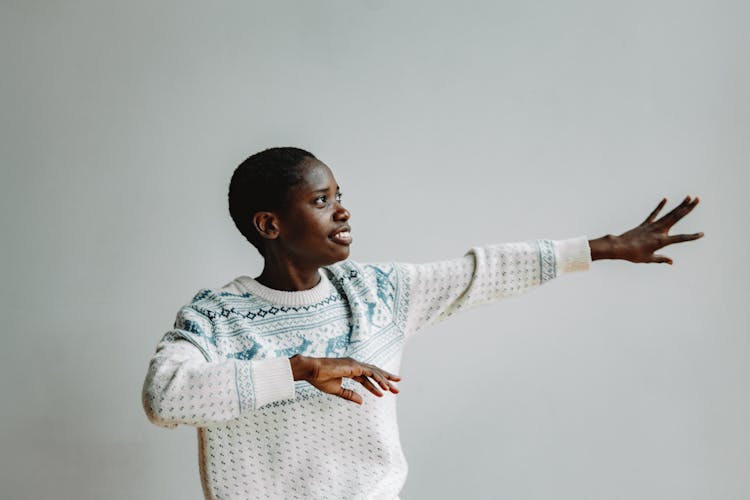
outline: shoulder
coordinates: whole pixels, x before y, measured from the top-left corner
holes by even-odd
[[[329,272],[329,276],[339,280],[353,280],[359,278],[374,278],[372,277],[387,275],[393,272],[394,268],[400,267],[400,263],[390,262],[362,263],[350,260],[345,260],[323,268]]]
[[[218,296],[216,290],[211,288],[200,288],[192,297],[188,302],[181,306],[177,313],[175,324],[175,328],[183,328],[191,332],[192,328],[184,328],[185,324],[189,325],[192,323],[199,324],[203,328],[210,328],[216,315],[216,311],[220,310]]]
[[[234,281],[220,288],[201,288],[197,290],[189,301],[181,306],[177,314],[176,323],[176,327],[180,329],[179,323],[198,324],[204,329],[213,329],[217,319],[221,319],[225,311],[232,306],[229,305],[230,297],[236,297],[244,292],[239,289],[233,287]]]
[[[328,271],[329,278],[335,286],[357,289],[380,290],[398,288],[408,279],[408,265],[395,262],[362,263],[350,260],[346,260],[323,268]]]
[[[249,280],[248,276],[238,276],[231,281],[219,287],[201,288],[193,295],[191,300],[184,307],[200,312],[210,319],[214,319],[218,313],[219,316],[224,308],[232,308],[237,300],[250,298],[251,296],[244,284],[245,280]]]
[[[243,296],[247,295],[247,291],[244,285],[243,286],[244,281],[250,279],[249,277],[245,276],[238,276],[231,281],[216,290],[216,294],[220,296],[234,295],[235,296]]]

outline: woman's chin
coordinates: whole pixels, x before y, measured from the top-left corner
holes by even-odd
[[[331,264],[345,260],[349,257],[350,251],[348,246],[342,246],[333,258],[335,259]]]

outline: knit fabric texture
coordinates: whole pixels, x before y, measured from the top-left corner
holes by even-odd
[[[565,240],[541,240],[474,247],[461,258],[423,264],[390,263],[362,264],[347,260],[321,269],[321,281],[315,288],[295,293],[273,290],[244,275],[217,289],[202,289],[178,313],[173,328],[162,337],[151,360],[143,388],[143,406],[152,423],[169,428],[181,424],[198,427],[200,476],[206,499],[290,498],[349,499],[397,499],[407,477],[407,463],[400,444],[394,395],[386,391],[381,399],[347,377],[342,384],[362,395],[363,405],[321,392],[305,381],[293,381],[289,357],[298,354],[316,357],[349,357],[399,374],[403,347],[412,335],[462,309],[522,293],[565,273],[588,270],[591,260],[587,237]]]

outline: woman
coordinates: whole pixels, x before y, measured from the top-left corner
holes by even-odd
[[[403,347],[413,334],[459,310],[526,291],[562,274],[588,270],[592,260],[609,259],[673,264],[670,258],[653,253],[662,246],[702,238],[703,233],[670,236],[667,231],[699,203],[689,197],[664,217],[655,219],[667,201],[663,199],[642,224],[620,235],[588,240],[584,237],[558,241],[543,240],[476,247],[457,259],[418,265],[401,263],[361,264],[348,260],[352,239],[349,213],[342,204],[340,189],[330,169],[308,152],[297,148],[272,148],[249,157],[234,171],[229,190],[229,211],[239,230],[264,258],[263,272],[254,279],[243,275],[218,289],[202,289],[178,313],[173,329],[162,338],[150,363],[143,390],[143,405],[151,422],[170,428],[182,423],[198,427],[201,480],[206,498],[397,498],[408,472],[399,440],[395,404],[396,385]]]

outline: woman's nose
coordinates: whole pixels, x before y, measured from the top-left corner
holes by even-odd
[[[341,220],[345,221],[349,219],[350,217],[350,212],[345,208],[341,205],[340,204],[337,210],[334,215],[334,216],[336,220]]]

